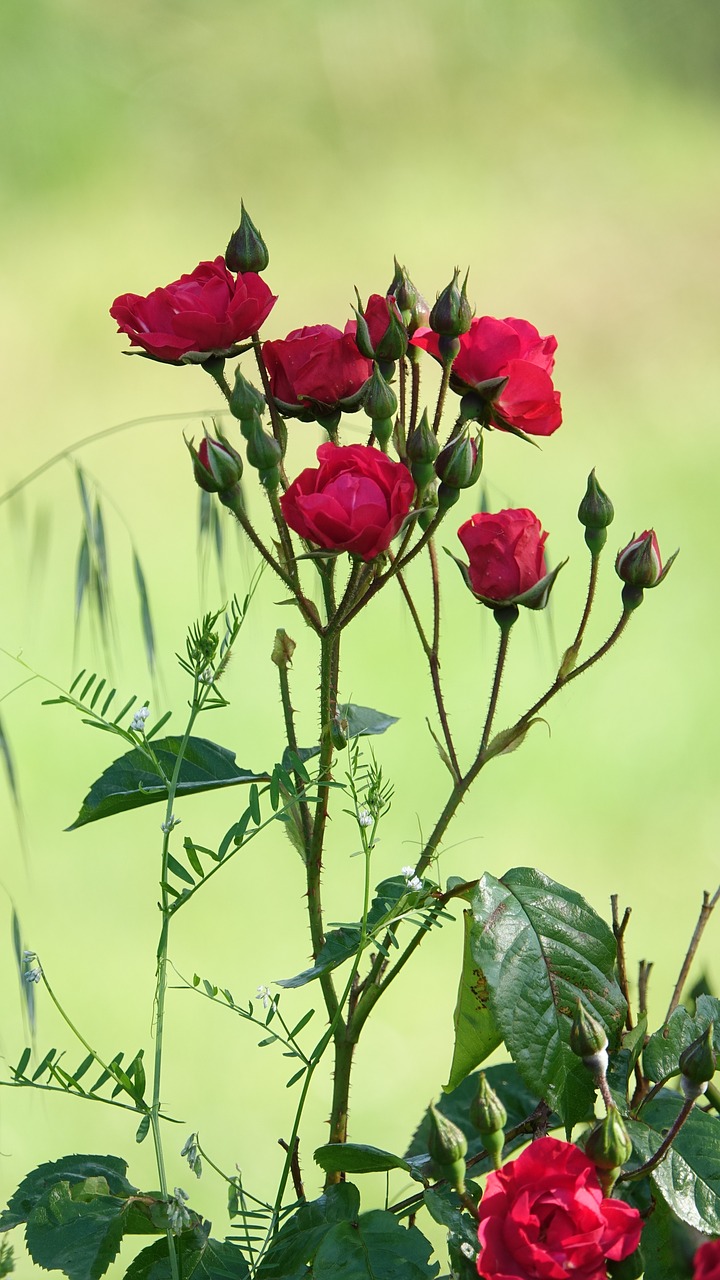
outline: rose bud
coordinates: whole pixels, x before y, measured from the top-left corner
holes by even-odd
[[[229,270],[235,272],[248,272],[261,273],[269,264],[269,254],[264,241],[241,202],[241,220],[238,228],[231,237],[225,253],[225,263]]]
[[[674,553],[663,568],[659,548],[654,530],[648,530],[632,540],[617,556],[615,566],[618,575],[624,583],[632,587],[647,589],[655,587],[665,578],[678,553]]]
[[[397,399],[394,392],[381,373],[379,365],[375,362],[371,378],[367,381],[363,402],[364,411],[373,420],[373,434],[384,451],[392,435],[393,427],[393,417],[397,411]]]
[[[447,1180],[459,1194],[464,1195],[466,1163],[464,1158],[467,1152],[467,1140],[462,1130],[445,1116],[431,1103],[429,1108],[430,1130],[428,1141],[428,1150],[438,1177]]]
[[[483,512],[474,514],[458,531],[458,536],[469,557],[469,565],[456,560],[466,584],[480,602],[495,610],[498,606],[521,605],[534,609],[545,608],[555,580],[564,562],[547,572],[544,547],[547,536],[534,513],[527,509],[509,509],[495,513]]]
[[[315,418],[325,422],[341,411],[355,411],[361,406],[362,390],[372,373],[372,364],[357,348],[355,322],[347,322],[344,332],[328,324],[308,326],[292,331],[285,339],[266,341],[261,351],[269,376],[271,393],[282,414],[309,421]]]
[[[413,334],[418,327],[428,325],[430,310],[429,305],[412,282],[405,267],[401,267],[395,257],[394,262],[395,272],[387,294],[395,297],[400,313],[409,335]]]
[[[211,493],[227,493],[237,486],[242,475],[243,465],[241,457],[223,436],[214,439],[207,434],[201,442],[197,452],[194,448],[192,442],[188,443],[188,448],[191,454],[196,482],[205,491]]]
[[[282,448],[275,438],[261,429],[254,431],[248,440],[247,451],[247,461],[258,470],[260,481],[266,489],[273,490],[277,488],[280,482],[279,465],[282,459]]]
[[[235,381],[229,404],[230,412],[240,421],[242,434],[246,435],[242,424],[253,421],[255,416],[262,415],[265,409],[265,401],[262,393],[253,386],[244,376],[239,366],[235,369]]]
[[[469,1117],[473,1125],[480,1133],[483,1146],[493,1162],[493,1167],[497,1169],[501,1167],[501,1156],[505,1141],[504,1128],[507,1121],[507,1112],[499,1097],[488,1083],[485,1072],[479,1074],[478,1091],[469,1108]]]
[[[402,358],[407,350],[408,334],[395,298],[391,295],[385,297],[375,294],[370,296],[366,307],[355,311],[357,322],[357,346],[364,356],[383,362],[394,362]],[[358,305],[360,308],[360,299],[358,294]]]
[[[593,469],[588,478],[586,493],[581,502],[578,511],[578,519],[585,529],[585,541],[593,556],[597,556],[604,546],[607,538],[606,528],[614,518],[613,505],[607,494],[599,486]]]
[[[608,1040],[605,1027],[588,1012],[578,998],[576,1013],[571,1024],[569,1040],[570,1048],[597,1077],[606,1075],[608,1063]]]
[[[414,429],[409,433],[406,444],[407,457],[411,465],[412,474],[419,491],[423,491],[435,476],[434,464],[439,452],[439,444],[435,434],[430,426],[426,410],[424,410],[420,421]]]
[[[708,1084],[716,1072],[717,1060],[713,1045],[714,1023],[711,1021],[705,1031],[698,1037],[681,1053],[679,1061],[681,1072],[681,1087],[686,1100],[693,1100],[706,1092]]]
[[[461,289],[458,288],[459,268],[456,268],[451,281],[439,295],[431,310],[429,320],[430,328],[441,337],[456,339],[469,331],[472,320],[472,310],[466,295],[467,273]],[[440,354],[449,355],[450,349],[445,353]]]
[[[585,1152],[595,1165],[599,1181],[605,1195],[609,1195],[616,1181],[620,1169],[629,1158],[632,1152],[632,1144],[620,1114],[616,1107],[610,1107],[605,1117],[595,1125],[588,1135],[583,1144]]]
[[[483,461],[482,437],[479,435],[472,439],[464,431],[448,443],[440,452],[435,463],[435,471],[441,482],[438,494],[440,510],[446,510],[459,499],[459,491],[473,486],[481,474]]]

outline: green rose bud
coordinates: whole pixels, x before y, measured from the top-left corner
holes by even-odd
[[[225,262],[228,270],[238,273],[252,272],[260,274],[269,264],[269,253],[264,241],[241,202],[241,218],[240,225],[230,238],[225,254]]]
[[[463,1194],[465,1190],[465,1156],[467,1152],[467,1139],[461,1130],[431,1104],[429,1109],[430,1121],[430,1132],[428,1142],[428,1150],[439,1177],[448,1181],[459,1194]]]
[[[679,1061],[681,1072],[681,1086],[687,1100],[693,1099],[706,1092],[708,1083],[712,1080],[718,1064],[713,1044],[714,1024],[711,1020],[705,1031],[699,1036],[681,1053]]]
[[[622,1166],[629,1158],[632,1152],[632,1143],[617,1107],[610,1107],[604,1119],[596,1124],[585,1140],[584,1147],[586,1153],[596,1166],[599,1180],[605,1195],[608,1195]]]
[[[456,268],[451,282],[439,295],[430,313],[429,322],[433,331],[442,336],[454,339],[469,331],[472,319],[472,310],[466,295],[467,273],[462,288],[458,288],[459,268]]]

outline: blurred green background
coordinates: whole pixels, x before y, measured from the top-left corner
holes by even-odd
[[[524,316],[559,339],[556,382],[563,394],[565,425],[538,450],[496,434],[486,450],[490,501],[532,507],[550,531],[553,557],[571,556],[555,591],[551,618],[526,616],[516,630],[497,725],[520,713],[548,682],[581,610],[588,565],[575,512],[592,465],[617,506],[591,639],[602,640],[619,612],[612,556],[635,532],[654,525],[664,554],[683,548],[671,577],[645,604],[615,653],[556,702],[520,751],[497,762],[460,815],[442,859],[442,874],[474,875],[530,863],[581,891],[604,913],[613,890],[633,908],[629,964],[652,958],[651,1008],[660,1022],[704,890],[718,883],[717,571],[713,536],[720,455],[717,378],[720,10],[703,0],[502,0],[363,0],[129,0],[113,6],[82,0],[5,0],[0,10],[0,323],[3,371],[3,489],[82,436],[142,416],[177,413],[90,445],[78,457],[101,488],[106,506],[118,634],[112,682],[181,715],[186,695],[173,656],[192,617],[224,599],[212,571],[202,589],[195,566],[197,503],[182,440],[219,401],[203,374],[126,358],[106,310],[117,293],[148,291],[222,251],[244,200],[271,248],[267,279],[279,297],[265,336],[307,323],[345,324],[356,284],[363,296],[388,286],[395,252],[431,301],[457,263],[470,266],[470,293],[479,314]],[[1,703],[25,812],[26,851],[17,837],[8,791],[3,790],[3,884],[69,1013],[103,1054],[150,1044],[160,813],[157,809],[65,835],[89,783],[111,760],[113,743],[87,732],[68,709],[39,707],[48,690],[35,682]],[[223,1191],[207,1177],[195,1187],[177,1151],[193,1128],[222,1167],[240,1166],[253,1191],[271,1193],[293,1113],[285,1062],[240,1023],[187,993],[170,993],[166,1093],[168,1109],[187,1123],[168,1134],[169,1181],[192,1190],[193,1202],[224,1233]],[[181,973],[199,972],[245,998],[260,984],[304,968],[308,952],[300,860],[281,837],[255,843],[177,921],[170,953]],[[423,1109],[447,1077],[461,930],[449,926],[423,946],[414,968],[380,1005],[358,1052],[351,1118],[352,1137],[402,1151]],[[63,462],[2,509],[3,647],[62,685],[80,666],[105,667],[101,647],[86,622],[73,649],[73,592],[80,517],[72,466]],[[377,880],[408,862],[446,795],[446,776],[423,722],[431,696],[403,601],[384,597],[346,646],[343,694],[402,717],[377,748],[397,795],[377,856]],[[275,626],[285,625],[298,643],[294,678],[302,741],[314,740],[315,648],[266,576],[226,681],[233,706],[201,730],[237,750],[239,764],[262,768],[280,755],[282,728],[270,652]],[[136,1185],[155,1183],[150,1144],[137,1148],[123,1114],[64,1098],[0,1091],[0,1200],[34,1164],[77,1150],[125,1154]],[[484,714],[496,635],[448,564],[442,658],[445,688],[460,742],[469,753]],[[329,920],[352,918],[362,886],[352,830],[342,817],[333,822],[325,880]],[[3,897],[1,1054],[14,1063],[26,1039],[9,938],[10,899]],[[160,691],[153,690],[144,662],[127,526],[146,566],[161,655]],[[212,845],[237,816],[241,799],[187,801],[181,834]],[[309,1108],[301,1155],[308,1188],[317,1186],[310,1152],[326,1136],[327,1093],[318,1087]],[[38,1046],[75,1049],[40,991]],[[230,536],[228,580],[242,594],[253,563]],[[314,428],[296,424],[292,466],[307,460],[317,441]],[[702,967],[718,978],[716,921],[707,933]],[[2,694],[25,678],[10,658],[2,658]],[[312,988],[284,998],[299,1018]]]

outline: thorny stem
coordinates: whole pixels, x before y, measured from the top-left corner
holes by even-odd
[[[417,425],[419,410],[420,372],[420,364],[415,358],[410,358],[411,378],[411,408],[408,435]]]
[[[284,455],[284,443],[286,439],[286,427],[284,421],[279,414],[272,393],[266,366],[263,357],[259,335],[256,331],[252,336],[252,343],[265,394],[266,401],[270,415],[274,438],[282,446]],[[283,487],[287,489],[287,479],[284,472],[283,462],[279,466]]]
[[[680,1001],[683,989],[705,928],[720,897],[720,886],[711,898],[707,890],[703,894],[703,901],[697,922],[686,953],[665,1018],[666,1024]]]
[[[626,1003],[626,1016],[625,1023],[627,1030],[632,1030],[633,1026],[624,945],[624,936],[631,914],[631,908],[626,908],[621,922],[619,918],[618,901],[618,895],[614,894],[610,897],[612,914],[612,926],[617,948],[617,961],[619,985]]]
[[[618,1183],[639,1179],[657,1167],[667,1153],[680,1130],[687,1119],[694,1105],[695,1099],[685,1101],[678,1115],[657,1150],[649,1160],[635,1169],[621,1174],[617,1179]]]
[[[429,642],[405,579],[402,573],[398,573],[398,582],[406,602],[428,663],[438,713],[449,758],[453,767],[453,775],[456,781],[460,778],[461,772],[450,730],[440,682],[439,672],[437,611],[439,592],[435,589],[437,564],[434,553],[434,543],[430,541],[429,548],[433,565],[433,587],[435,615],[433,642]]]
[[[317,633],[320,629],[320,622],[314,607],[298,589],[290,576],[267,549],[252,525],[243,507],[239,487],[218,495],[222,504],[226,506],[236,518],[252,543],[265,561],[280,578],[296,599],[301,612],[306,621]]]
[[[441,384],[439,391],[433,424],[433,433],[437,436],[440,426],[445,401],[449,384],[450,376],[454,358],[443,360]]]
[[[307,861],[307,906],[314,960],[318,956],[325,940],[321,899],[321,878],[323,845],[329,805],[329,783],[332,777],[333,746],[330,729],[336,713],[339,648],[339,636],[321,636],[320,697],[320,755],[318,779],[318,790]],[[331,973],[325,971],[319,979],[329,1019],[333,1021],[338,1011],[338,1001]]]
[[[639,1016],[647,1015],[647,994],[650,975],[653,966],[653,962],[641,960],[639,964],[638,991],[638,1004]]]
[[[343,619],[343,628],[347,625],[366,604],[393,578],[402,570],[423,550],[435,533],[439,524],[445,513],[439,511],[433,521],[423,533],[417,543],[407,554],[403,555],[407,537],[403,542],[399,551],[388,570],[373,582],[363,596],[350,610]]]
[[[592,655],[567,675],[558,675],[549,689],[517,722],[517,727],[524,725],[563,688],[584,673],[607,653],[620,637],[628,623],[632,612],[624,610],[615,628],[603,645]]]
[[[493,721],[497,705],[507,652],[511,629],[518,616],[518,611],[515,607],[495,610],[495,614],[500,630],[500,640],[489,706],[481,740],[480,753],[484,753],[489,741]]]
[[[293,754],[298,755],[298,746],[294,721],[294,710],[291,702],[287,664],[281,661],[278,665],[278,672],[285,727],[288,745]],[[294,773],[294,779],[299,798],[299,807],[301,818],[304,843],[306,858],[310,848],[312,829],[312,824],[308,802],[304,795],[304,783],[299,774]]]
[[[298,598],[302,594],[298,578],[296,561],[288,527],[283,516],[276,488],[267,491],[274,522],[277,530],[288,575],[293,584],[293,592]]]
[[[399,417],[397,426],[398,446],[398,454],[401,461],[405,461],[406,453],[406,397],[407,375],[407,357],[403,356],[400,362],[399,377]]]
[[[583,614],[574,640],[569,651],[577,654],[580,649],[594,600],[597,582],[599,562],[599,553],[591,554],[591,565],[587,596]]]

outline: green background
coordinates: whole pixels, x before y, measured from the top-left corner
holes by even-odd
[[[532,864],[581,891],[603,913],[611,891],[633,906],[629,965],[652,958],[651,1010],[660,1022],[702,896],[718,882],[717,571],[714,530],[718,479],[718,9],[702,0],[501,0],[363,0],[196,0],[99,5],[88,0],[6,0],[0,11],[0,307],[4,488],[80,437],[141,416],[175,413],[90,446],[78,456],[105,495],[118,634],[112,682],[181,716],[186,692],[173,660],[189,620],[224,598],[212,569],[201,586],[195,565],[197,502],[182,441],[219,402],[203,374],[125,358],[106,309],[118,293],[147,291],[223,251],[243,198],[271,248],[267,280],[280,297],[264,331],[275,338],[302,323],[345,323],[356,284],[363,296],[388,286],[395,252],[431,301],[458,264],[470,266],[470,294],[479,314],[525,316],[559,341],[555,383],[562,390],[565,424],[539,451],[498,433],[488,441],[486,473],[492,506],[530,506],[543,520],[554,560],[570,555],[547,616],[524,615],[514,636],[497,726],[519,714],[548,683],[582,607],[588,565],[575,512],[592,465],[617,506],[590,641],[605,637],[620,606],[611,557],[635,533],[654,525],[664,554],[683,548],[668,583],[651,593],[616,652],[557,701],[520,751],[496,762],[460,815],[440,864],[444,876]],[[25,811],[24,850],[4,791],[2,882],[69,1013],[103,1054],[150,1044],[160,813],[153,809],[65,835],[90,782],[112,758],[112,742],[86,732],[69,710],[39,708],[46,691],[36,682],[1,703]],[[240,1165],[252,1190],[270,1194],[293,1113],[285,1062],[240,1023],[183,992],[169,998],[166,1105],[187,1123],[168,1137],[169,1176],[225,1232],[222,1195],[207,1177],[196,1188],[175,1150],[193,1128],[222,1167]],[[422,1110],[447,1077],[461,930],[446,926],[379,1007],[358,1053],[350,1124],[353,1138],[402,1151]],[[300,860],[280,837],[256,843],[177,921],[170,952],[181,973],[199,972],[247,999],[259,984],[303,969],[308,953]],[[81,666],[107,666],[87,619],[73,647],[73,591],[80,518],[72,467],[62,462],[2,510],[3,611],[1,644],[61,685]],[[377,748],[397,795],[377,853],[377,881],[407,863],[445,798],[447,777],[423,722],[431,697],[406,610],[390,595],[360,621],[343,660],[342,695],[402,717]],[[254,769],[278,759],[283,729],[269,652],[276,625],[297,639],[294,684],[301,741],[314,740],[315,647],[266,575],[225,683],[233,707],[201,727]],[[78,1150],[131,1155],[130,1178],[139,1185],[154,1184],[150,1143],[138,1149],[122,1113],[8,1089],[0,1093],[0,1199],[34,1163]],[[447,562],[442,674],[459,742],[470,753],[485,710],[495,642],[493,619],[473,602]],[[341,816],[333,823],[324,882],[330,920],[356,915],[362,875],[351,824]],[[127,527],[145,563],[162,657],[160,690],[153,689],[144,664]],[[25,1037],[9,939],[10,899],[3,897],[1,1054],[16,1062]],[[238,798],[186,801],[180,833],[212,845],[238,815]],[[317,1185],[310,1152],[326,1136],[327,1092],[313,1094],[301,1153],[308,1190]],[[71,1045],[40,991],[38,1048]],[[242,594],[253,565],[230,535],[228,581]],[[313,427],[293,426],[292,467],[307,461],[318,439]],[[25,677],[12,659],[2,658],[2,694]],[[713,922],[703,952],[712,973],[718,922]],[[283,997],[300,1018],[308,991]]]

